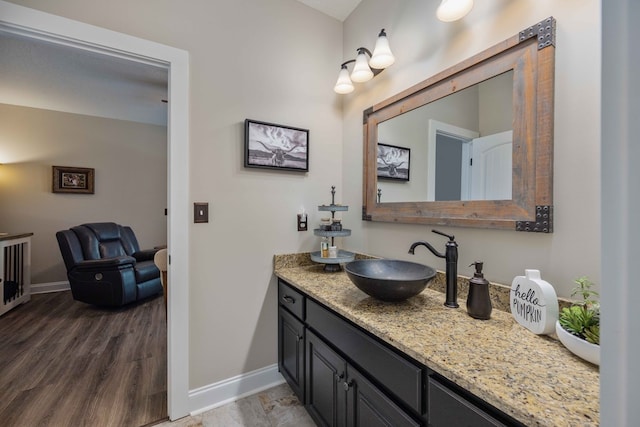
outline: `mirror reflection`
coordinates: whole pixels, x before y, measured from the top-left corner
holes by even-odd
[[[514,71],[512,70],[380,123],[377,129],[378,138],[377,167],[378,203],[399,202],[480,200],[512,200],[513,112]]]
[[[555,19],[549,17],[499,43],[368,108],[363,111],[363,220],[412,224],[432,224],[549,233],[553,232],[553,158]],[[392,170],[404,173],[405,164],[384,158],[389,165],[382,166],[377,154],[381,144],[409,152],[408,180],[392,179]],[[492,136],[488,149],[471,147],[470,140],[475,145],[485,145],[481,138]],[[471,87],[469,98],[458,98],[455,94]],[[499,82],[512,84],[501,89]],[[428,113],[408,113],[417,109]],[[389,173],[387,178],[379,178],[385,172]],[[478,162],[482,167],[475,173]]]

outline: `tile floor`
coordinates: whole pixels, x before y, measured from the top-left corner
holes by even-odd
[[[315,427],[315,424],[289,386],[286,383],[211,410],[195,416],[189,416],[173,422],[164,422],[153,427]]]

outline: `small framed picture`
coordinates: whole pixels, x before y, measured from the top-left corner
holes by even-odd
[[[392,145],[377,143],[377,177],[383,179],[409,181],[410,175],[410,148],[406,148]]]
[[[52,166],[52,193],[69,193],[90,194],[94,194],[94,168],[86,168],[59,166]]]
[[[245,119],[245,168],[264,168],[297,171],[305,172],[309,170],[309,130]]]

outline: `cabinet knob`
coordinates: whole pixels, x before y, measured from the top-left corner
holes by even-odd
[[[336,380],[339,381],[343,380],[345,376],[345,375],[346,374],[342,373],[338,375],[335,375]]]
[[[295,303],[295,299],[292,297],[288,295],[284,295],[282,298],[282,299],[284,302],[292,304]]]
[[[299,342],[304,338],[302,336],[298,335],[296,335],[296,339],[298,343]]]
[[[345,382],[344,381],[343,386],[345,391],[349,391],[353,384],[353,380],[350,380]]]

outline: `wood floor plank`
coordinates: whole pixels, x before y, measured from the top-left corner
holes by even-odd
[[[162,296],[122,308],[104,309],[74,301],[68,292],[33,295],[32,300],[0,317],[0,418],[3,426],[141,426],[165,419],[167,414],[166,385],[166,320]]]

